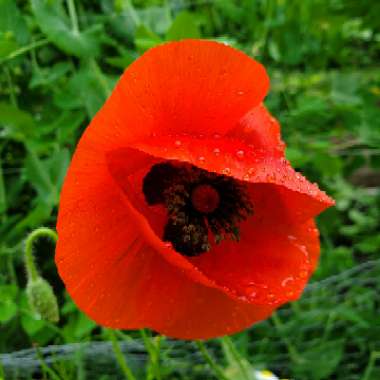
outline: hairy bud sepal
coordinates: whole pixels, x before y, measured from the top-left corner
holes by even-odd
[[[27,296],[30,307],[37,316],[42,319],[52,322],[59,322],[59,313],[57,301],[52,288],[48,282],[44,279],[39,276],[34,279],[29,279],[27,284],[26,291]]]

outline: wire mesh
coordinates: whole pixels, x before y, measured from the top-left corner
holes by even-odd
[[[380,351],[380,343],[377,338],[380,334],[379,312],[380,308],[380,259],[366,262],[339,274],[310,284],[300,300],[281,309],[276,313],[275,317],[257,324],[245,334],[238,335],[235,339],[236,346],[253,364],[270,369],[284,377],[300,379],[316,379],[329,378],[351,380],[361,379],[372,353]],[[72,371],[73,378],[78,378],[79,370],[83,379],[115,379],[122,378],[113,351],[111,342],[98,342],[78,343],[35,348],[0,355],[0,359],[6,379],[21,379],[40,378],[45,366],[54,368],[65,365],[67,371]],[[165,339],[161,345],[161,363],[163,370],[170,374],[165,379],[207,379],[212,378],[194,342]],[[141,339],[133,339],[119,342],[128,363],[136,374],[138,379],[142,377],[149,357]],[[223,364],[223,355],[219,342],[214,340],[207,343],[211,354]],[[321,365],[333,368],[328,377],[313,375],[315,360]],[[367,380],[380,378],[380,370],[375,362],[372,374]]]

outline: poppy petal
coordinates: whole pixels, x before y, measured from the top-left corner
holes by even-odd
[[[303,222],[316,216],[326,208],[334,204],[334,201],[318,188],[318,184],[312,184],[303,176],[295,171],[283,156],[275,156],[269,151],[262,149],[257,149],[236,138],[224,137],[212,138],[184,135],[162,136],[133,143],[134,148],[160,159],[175,160],[190,163],[204,170],[230,176],[242,181],[253,184],[257,183],[272,184],[280,188],[277,194],[283,204],[290,210],[289,217],[298,222]]]
[[[260,104],[245,115],[234,129],[228,133],[228,137],[235,138],[242,140],[256,150],[263,150],[275,156],[284,156],[285,145],[281,138],[279,122],[272,116],[263,104]]]
[[[108,100],[100,111],[105,123],[92,133],[102,135],[105,150],[128,146],[130,141],[148,138],[155,134],[192,133],[212,135],[216,133],[225,134],[236,126],[241,117],[263,100],[269,87],[269,79],[263,66],[245,54],[227,45],[211,41],[201,40],[184,40],[179,42],[170,42],[151,49],[129,66],[125,71]]]
[[[319,251],[319,234],[312,220],[300,221],[292,215],[297,211],[294,206],[298,206],[303,195],[272,183],[249,183],[248,188],[254,211],[253,217],[241,225],[241,242],[223,241],[221,245],[214,245],[209,253],[205,253],[193,259],[187,258],[179,254],[174,264],[187,260],[211,282],[207,285],[219,287],[233,298],[247,297],[247,302],[258,304],[269,304],[277,305],[299,297],[317,262]],[[167,213],[163,206],[148,207],[141,190],[144,176],[150,168],[150,163],[138,172],[129,172],[124,164],[133,153],[133,149],[117,151],[110,155],[109,164],[117,184],[127,193],[134,207],[145,216],[158,238],[162,237],[164,228],[167,222]],[[310,201],[306,196],[303,203],[302,211],[314,216],[315,210],[308,208]],[[256,296],[246,297],[247,292]]]
[[[144,240],[137,240],[132,248],[118,260],[99,265],[78,283],[74,285],[70,281],[67,285],[69,292],[80,308],[99,324],[114,328],[130,329],[149,328],[172,337],[184,339],[204,339],[233,333],[244,329],[256,322],[267,317],[273,311],[273,307],[268,305],[258,306],[234,301],[221,291],[204,286],[191,280],[144,244]],[[122,240],[123,236],[117,235],[113,239]]]
[[[85,277],[88,270],[98,265],[102,265],[105,258],[111,261],[123,252],[127,252],[138,236],[144,236],[147,242],[163,255],[165,259],[187,274],[193,280],[209,286],[215,286],[212,282],[195,269],[193,265],[185,260],[157,237],[145,217],[132,206],[130,200],[123,190],[111,175],[106,155],[93,149],[93,141],[86,137],[86,131],[74,155],[61,193],[57,224],[58,237],[56,261],[59,270],[68,261],[72,266],[72,271],[61,276],[65,282],[69,276],[76,277],[76,280]],[[127,160],[124,164],[124,169],[129,168],[132,172],[145,165],[147,156],[143,154],[133,156],[135,160]],[[112,250],[110,244],[113,240],[113,234],[119,231],[123,231],[124,237],[123,245]],[[101,118],[94,118],[93,123],[101,123]]]
[[[219,245],[214,244],[210,251],[189,260],[207,276],[217,283],[221,288],[226,288],[256,305],[279,305],[299,298],[315,267],[315,263],[319,254],[319,234],[312,220],[302,225],[289,225],[286,234],[283,228],[278,230],[273,223],[273,228],[263,227],[259,221],[253,217],[240,225],[240,242],[224,241]]]
[[[77,148],[62,190],[57,229],[59,234],[56,259],[59,272],[69,292],[80,308],[99,323],[116,328],[150,327],[162,333],[179,338],[207,338],[236,332],[267,316],[282,303],[299,296],[318,259],[319,245],[312,218],[334,202],[329,197],[293,170],[283,156],[283,145],[279,136],[279,126],[261,104],[270,83],[265,70],[260,64],[233,48],[211,41],[186,40],[166,44],[150,50],[128,67],[112,94],[85,132]],[[187,162],[209,171],[227,175],[246,182],[255,206],[255,217],[242,224],[242,242],[239,246],[226,242],[198,258],[189,259],[177,253],[160,239],[166,211],[147,207],[141,193],[141,180],[153,164],[167,159]],[[278,218],[277,222],[264,211],[264,204]],[[223,262],[230,266],[231,272],[227,273]],[[246,288],[252,284],[259,289]],[[211,260],[212,252],[218,257]]]
[[[106,326],[125,329],[148,327],[173,337],[191,339],[212,337],[240,331],[253,323],[266,317],[272,312],[273,306],[256,306],[236,301],[204,279],[194,266],[170,249],[166,249],[165,254],[159,254],[156,245],[154,250],[151,246],[143,222],[127,203],[125,195],[108,171],[108,165],[104,156],[94,153],[84,139],[74,157],[62,193],[57,228],[59,235],[56,258],[59,273],[77,305],[94,320]],[[145,164],[145,154],[130,161],[132,171]],[[167,258],[171,251],[174,258]],[[173,262],[178,257],[181,261]]]

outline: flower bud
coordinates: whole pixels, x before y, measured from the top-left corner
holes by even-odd
[[[26,291],[27,296],[29,304],[32,310],[42,319],[52,322],[58,322],[59,318],[59,314],[57,300],[55,296],[52,288],[48,282],[44,279],[39,276],[34,279],[29,279],[27,284]]]

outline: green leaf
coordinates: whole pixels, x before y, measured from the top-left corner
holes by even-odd
[[[106,58],[106,62],[111,65],[118,68],[124,69],[130,65],[135,59],[136,58],[132,55],[127,53],[124,53],[123,55],[115,57],[110,57]]]
[[[29,149],[28,156],[25,164],[26,174],[30,182],[34,187],[38,193],[41,198],[48,204],[55,205],[58,201],[58,191],[56,187],[53,183],[50,177],[49,169],[45,162],[39,159],[33,150]]]
[[[0,32],[4,32],[6,36],[10,37],[11,36],[13,37],[17,44],[21,45],[27,43],[29,39],[29,32],[25,21],[16,4],[16,1],[12,0],[0,0]]]
[[[145,9],[137,9],[136,13],[138,21],[137,25],[144,25],[155,33],[161,35],[165,33],[169,27],[172,21],[171,16],[170,2],[163,2],[167,5],[161,6],[153,6],[145,7]]]
[[[3,323],[7,322],[9,320],[15,316],[17,312],[17,305],[12,301],[7,299],[0,300],[0,322]]]
[[[49,204],[46,203],[45,199],[37,198],[40,203],[25,215],[23,215],[23,218],[15,224],[9,233],[8,232],[7,241],[13,242],[17,238],[21,239],[20,235],[24,233],[26,229],[34,228],[46,222],[47,219],[50,215],[54,206],[51,203]]]
[[[0,323],[4,323],[8,321],[16,315],[18,308],[16,302],[15,304],[15,299],[17,295],[17,287],[10,285],[0,285]]]
[[[4,128],[0,132],[0,138],[11,138],[17,140],[23,141],[29,138],[35,134],[35,122],[32,116],[28,113],[10,104],[6,103],[0,103],[0,126]]]
[[[340,339],[338,340],[332,340],[317,344],[307,350],[304,351],[302,355],[303,362],[294,367],[296,374],[298,374],[297,378],[305,378],[315,380],[329,379],[331,374],[334,372],[342,358],[345,339]]]
[[[66,86],[56,93],[55,98],[55,102],[60,108],[69,109],[85,108],[89,117],[92,118],[103,104],[113,86],[113,82],[106,76],[102,73],[95,63],[85,63],[80,69],[69,81]]]
[[[137,28],[135,36],[135,44],[136,46],[139,51],[143,52],[153,47],[162,42],[162,41],[159,36],[158,36],[147,27],[143,25],[141,25]]]
[[[166,37],[167,40],[178,40],[188,38],[200,38],[201,36],[197,21],[195,15],[186,11],[182,11],[184,12],[179,13],[173,22],[171,26],[167,32]]]
[[[27,334],[32,337],[46,326],[46,324],[43,320],[39,320],[34,318],[30,312],[30,315],[23,315],[21,318],[21,323],[22,327]]]
[[[96,327],[96,323],[88,318],[85,314],[77,311],[77,308],[74,313],[70,315],[69,320],[63,328],[63,332],[67,340],[71,340],[75,341],[81,339],[90,334],[92,330]]]
[[[18,49],[19,48],[19,44],[15,40],[13,35],[8,35],[5,33],[0,32],[0,58],[2,58],[6,57],[14,51]]]
[[[70,22],[60,2],[56,0],[32,0],[32,8],[38,24],[42,31],[52,43],[68,54],[80,57],[92,57],[97,56],[100,52],[100,43],[99,36],[102,29],[101,25],[94,25],[86,30],[80,31],[75,30],[70,27]]]
[[[41,87],[45,86],[47,91],[51,85],[59,79],[63,77],[67,72],[69,72],[72,67],[71,63],[65,62],[59,62],[51,67],[45,68],[41,68],[37,71],[35,71],[29,84],[29,87],[32,89],[37,87]]]
[[[3,172],[1,158],[0,161],[0,216],[6,211],[7,205],[6,196],[6,192],[4,182]]]
[[[51,180],[57,189],[60,189],[62,185],[70,160],[70,153],[68,149],[64,148],[62,150],[55,152],[49,161],[49,172]]]

